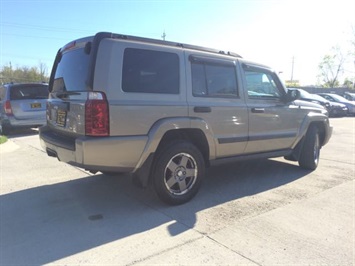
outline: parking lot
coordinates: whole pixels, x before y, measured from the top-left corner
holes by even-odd
[[[92,175],[80,169],[67,165],[47,156],[40,146],[37,131],[33,130],[17,133],[9,137],[9,141],[0,146],[0,180],[1,184],[0,199],[0,265],[157,265],[328,265],[355,265],[355,117],[330,119],[334,128],[331,140],[321,151],[321,160],[318,169],[312,172],[301,169],[297,164],[283,159],[257,160],[226,165],[210,168],[201,190],[191,202],[180,206],[171,207],[161,203],[152,189],[141,189],[134,186],[128,175],[108,176],[100,174]]]

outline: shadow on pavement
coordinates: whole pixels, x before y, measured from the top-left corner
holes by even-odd
[[[9,139],[21,137],[27,136],[38,135],[38,128],[24,128],[22,129],[12,129],[8,135],[7,136]]]
[[[51,185],[37,187],[2,195],[0,199],[1,208],[0,229],[1,265],[22,264],[43,265],[105,244],[114,241],[123,239],[136,234],[142,233],[168,223],[167,228],[171,236],[175,236],[194,227],[196,223],[196,214],[201,211],[248,196],[252,196],[285,185],[309,173],[294,165],[272,160],[257,161],[241,162],[234,165],[225,165],[211,168],[207,171],[208,175],[200,191],[192,201],[184,205],[172,207],[164,204],[156,197],[152,189],[140,189],[133,186],[130,179],[125,175],[113,177],[102,175],[90,176]]]

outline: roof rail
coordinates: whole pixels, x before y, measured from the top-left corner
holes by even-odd
[[[227,51],[223,51],[211,48],[203,47],[194,45],[179,43],[167,41],[156,39],[147,38],[128,35],[119,34],[104,32],[100,32],[95,35],[95,37],[100,39],[103,38],[111,38],[118,39],[129,40],[148,43],[163,45],[167,46],[178,47],[194,50],[209,52],[219,54],[226,55],[238,58],[243,58],[238,54],[233,52]]]

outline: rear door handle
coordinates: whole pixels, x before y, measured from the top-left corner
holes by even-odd
[[[211,112],[211,107],[201,106],[196,106],[198,107],[194,107],[194,112],[197,113],[207,113]]]
[[[253,108],[251,109],[252,113],[264,113],[265,111],[265,109],[263,108]]]

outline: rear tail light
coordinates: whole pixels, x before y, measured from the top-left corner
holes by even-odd
[[[89,136],[109,136],[109,112],[108,103],[106,97],[104,93],[96,92],[90,92],[86,101],[85,106],[85,134]]]
[[[9,115],[13,115],[13,114],[10,101],[9,100],[5,102],[4,109],[6,114]]]
[[[46,118],[48,121],[52,119],[50,115],[50,106],[48,101],[46,101]]]

